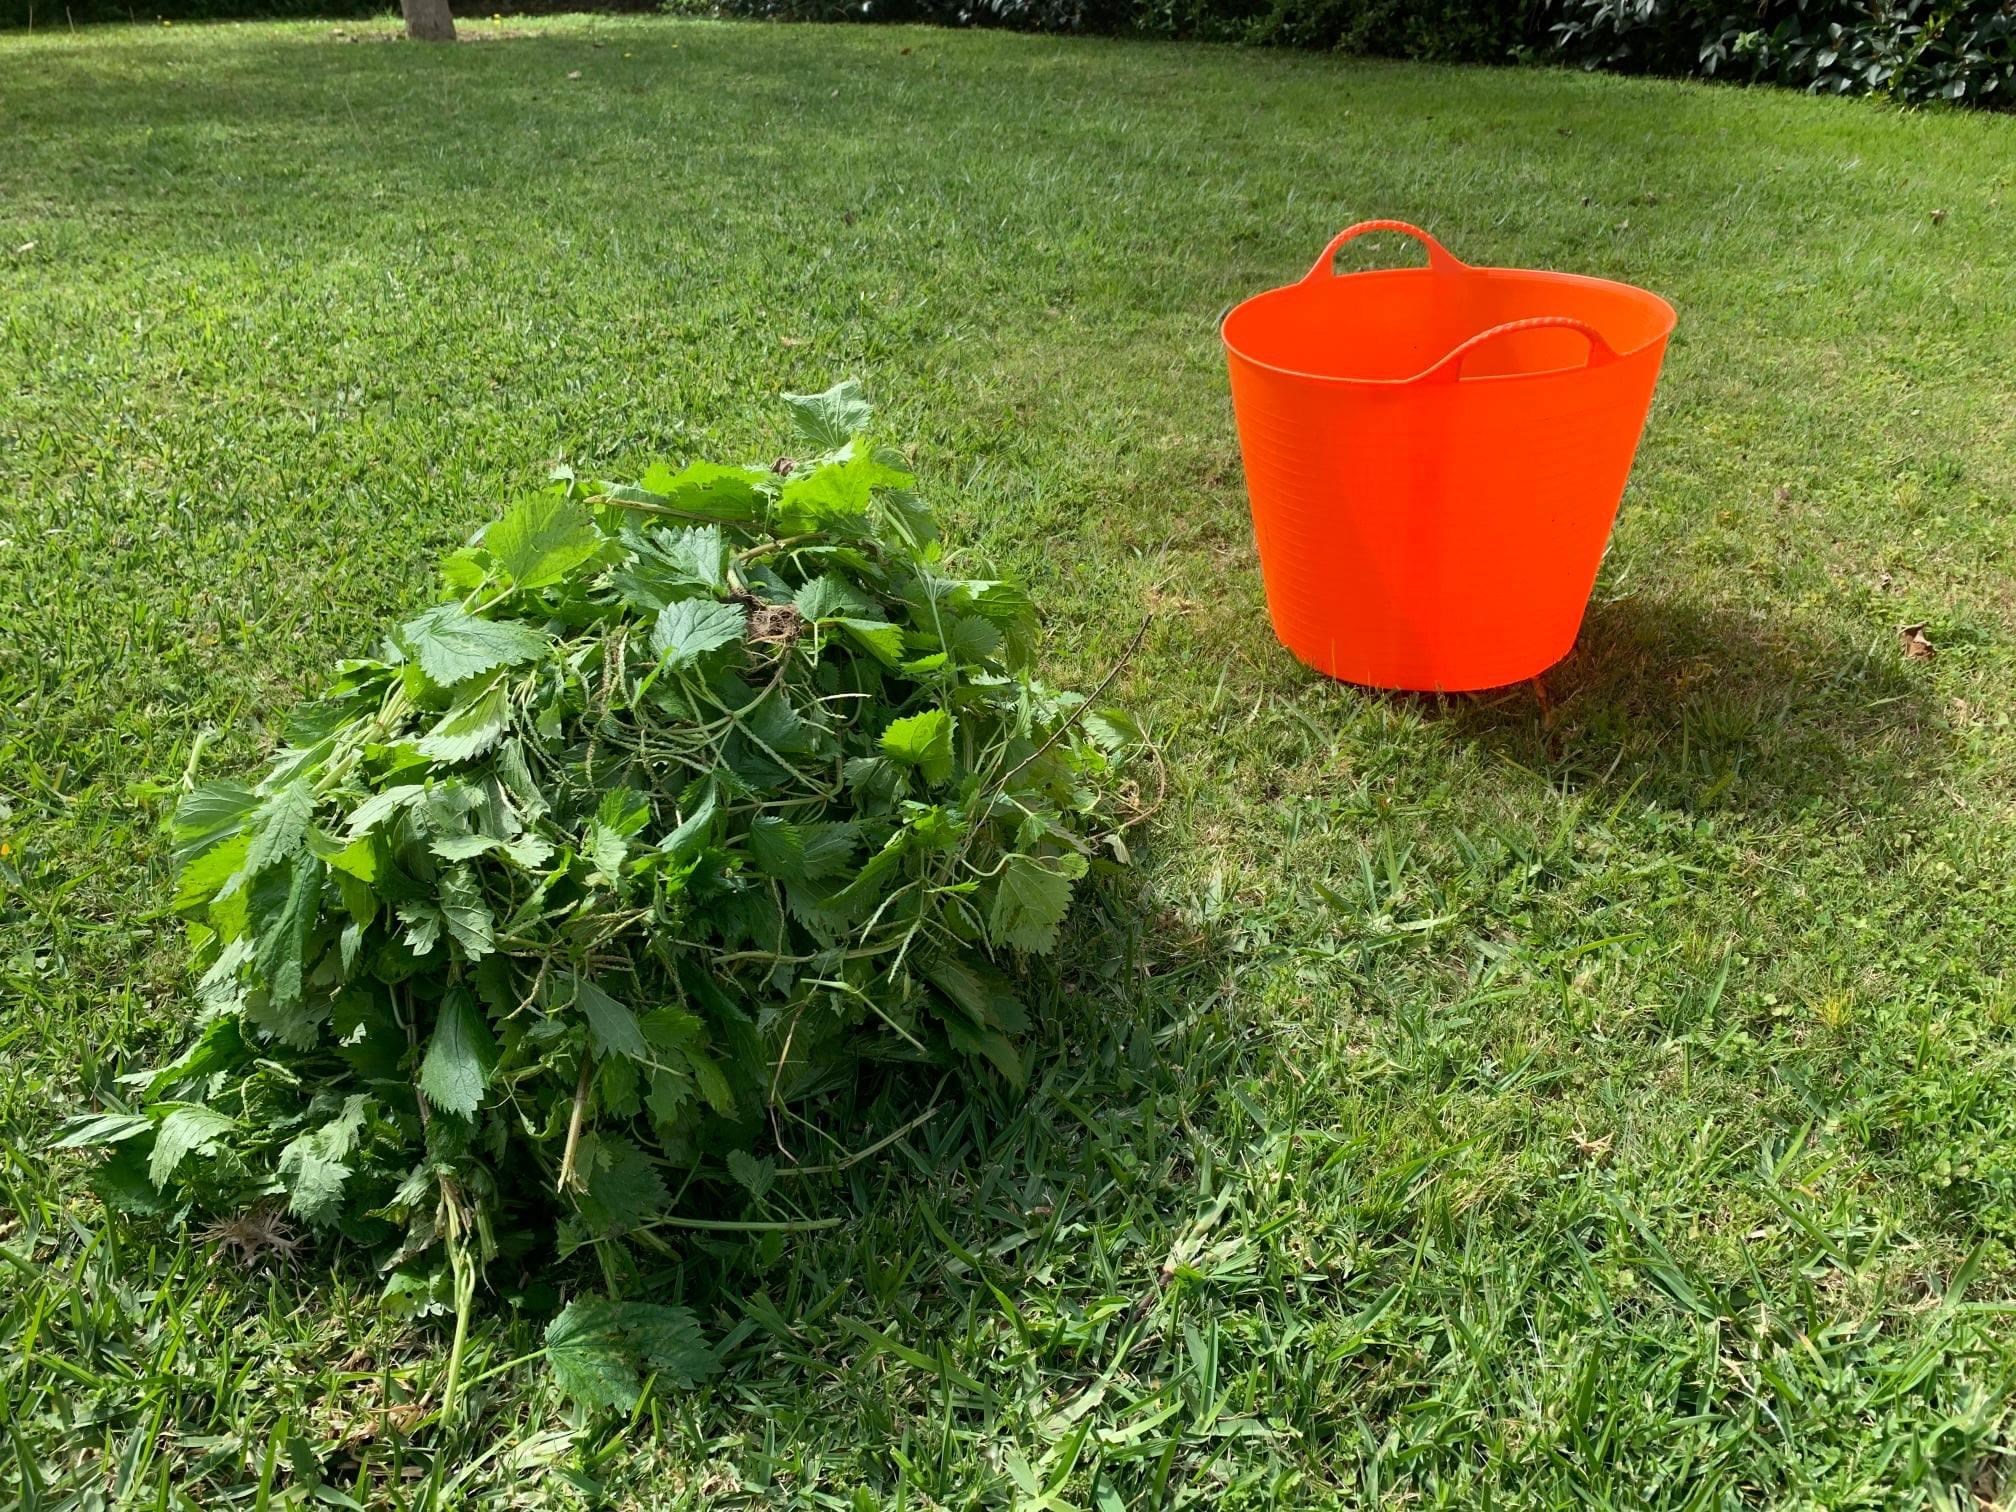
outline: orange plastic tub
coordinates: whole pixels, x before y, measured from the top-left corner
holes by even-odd
[[[1538,675],[1572,648],[1620,501],[1676,315],[1658,295],[1618,282],[1559,273],[1471,267],[1421,230],[1397,221],[1368,221],[1341,231],[1301,282],[1246,299],[1223,319],[1232,397],[1269,609],[1278,637],[1297,658],[1333,678],[1384,688],[1454,692],[1495,687]],[[1427,267],[1335,275],[1331,262],[1341,245],[1369,231],[1400,231],[1426,246]]]

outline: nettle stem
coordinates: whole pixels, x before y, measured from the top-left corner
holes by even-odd
[[[578,1189],[582,1185],[576,1167],[576,1159],[593,1068],[593,1061],[584,1051],[579,1075],[571,1109],[556,1188],[559,1193],[565,1195],[571,1186]]]
[[[445,1426],[454,1423],[459,1413],[460,1377],[476,1289],[476,1266],[467,1246],[461,1206],[452,1180],[444,1175],[439,1183],[443,1202],[445,1247],[454,1280],[456,1318],[444,1385],[440,1419]]]

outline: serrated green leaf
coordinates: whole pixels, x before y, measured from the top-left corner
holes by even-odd
[[[573,980],[575,1000],[584,1014],[597,1047],[601,1053],[625,1056],[639,1060],[648,1059],[648,1048],[636,1017],[630,1008],[610,995],[588,978],[576,976]]]
[[[470,960],[479,960],[495,949],[493,916],[473,871],[467,865],[452,865],[441,872],[437,880],[440,913],[448,932]]]
[[[153,1130],[156,1122],[146,1114],[114,1113],[74,1115],[65,1121],[59,1137],[50,1143],[49,1148],[57,1150],[93,1147],[117,1144]]]
[[[195,1153],[205,1155],[214,1154],[220,1140],[238,1127],[236,1121],[227,1115],[200,1104],[169,1104],[161,1120],[149,1158],[148,1175],[157,1189],[165,1187],[188,1154]]]
[[[759,871],[769,876],[787,880],[804,880],[804,841],[800,829],[779,816],[759,816],[751,823],[748,835],[751,857]]]
[[[376,879],[377,853],[369,838],[365,837],[342,843],[318,829],[311,828],[309,835],[309,851],[332,870],[366,885]]]
[[[1006,1035],[997,1029],[975,1027],[962,1019],[954,1018],[945,1021],[947,1036],[954,1048],[963,1054],[988,1061],[1017,1089],[1027,1086],[1027,1072],[1022,1058]]]
[[[737,1149],[729,1152],[727,1162],[728,1169],[735,1181],[749,1193],[752,1201],[761,1201],[774,1184],[776,1177],[776,1166],[774,1160],[756,1157],[746,1150]]]
[[[369,833],[395,814],[422,798],[428,790],[421,784],[401,784],[372,795],[351,812],[346,823],[346,833],[353,838]]]
[[[404,926],[403,937],[408,949],[416,956],[424,956],[430,953],[439,943],[445,924],[441,911],[437,905],[417,900],[409,900],[397,904],[396,913]]]
[[[446,688],[500,668],[517,666],[538,658],[549,646],[545,636],[525,624],[474,617],[457,603],[442,604],[405,623],[399,631],[400,644],[432,682]]]
[[[806,881],[818,881],[841,875],[849,869],[858,841],[860,826],[852,821],[808,821],[798,826],[801,839],[801,874]]]
[[[818,394],[784,394],[780,397],[791,414],[794,427],[803,440],[821,452],[837,450],[864,430],[872,414],[872,407],[863,396],[858,380],[847,379]]]
[[[589,1174],[584,1210],[598,1228],[606,1232],[619,1233],[648,1221],[663,1211],[669,1200],[669,1190],[655,1166],[630,1140],[602,1134],[594,1168]]]
[[[196,854],[182,865],[177,875],[177,889],[173,906],[179,911],[186,911],[209,901],[228,882],[242,875],[251,837],[241,832]]]
[[[597,553],[602,539],[584,508],[560,494],[550,492],[530,496],[518,502],[486,531],[482,542],[518,589],[535,589],[554,585]]]
[[[896,668],[903,660],[904,638],[901,628],[888,622],[843,617],[833,621],[848,640],[868,652],[886,667]]]
[[[337,1217],[345,1184],[352,1172],[345,1159],[352,1153],[367,1116],[368,1097],[356,1093],[347,1098],[340,1114],[317,1129],[299,1135],[282,1150],[277,1168],[289,1194],[289,1210],[312,1223],[328,1224]]]
[[[150,1101],[159,1098],[180,1082],[193,1082],[240,1064],[250,1056],[235,1017],[225,1014],[209,1020],[195,1040],[173,1061],[155,1071],[146,1082],[143,1094]]]
[[[480,1105],[497,1057],[497,1046],[487,1019],[471,991],[456,985],[445,992],[421,1068],[418,1084],[433,1108],[465,1118],[473,1117]]]
[[[820,575],[807,581],[796,590],[792,602],[799,615],[807,621],[819,621],[841,617],[865,618],[873,607],[865,596],[842,579],[831,575]]]
[[[1104,708],[1088,714],[1083,719],[1083,728],[1097,746],[1110,755],[1145,742],[1145,736],[1133,718],[1122,710],[1111,708]]]
[[[690,1390],[715,1371],[717,1362],[712,1351],[706,1347],[696,1316],[685,1307],[632,1302],[623,1304],[620,1323],[639,1357],[657,1376],[660,1383]]]
[[[489,581],[489,564],[492,560],[488,552],[477,546],[465,546],[450,554],[441,564],[440,571],[443,584],[451,593],[459,597],[476,591]]]
[[[544,1336],[545,1354],[561,1392],[584,1404],[627,1411],[634,1407],[643,1387],[632,1347],[620,1328],[622,1306],[605,1300],[577,1298],[550,1322]]]
[[[999,650],[1003,641],[1003,633],[997,625],[983,617],[975,615],[955,618],[946,630],[945,643],[947,652],[961,662],[984,662]]]
[[[661,612],[654,626],[651,641],[653,651],[666,665],[675,667],[689,665],[706,653],[741,639],[746,629],[747,614],[740,605],[695,599],[678,601]]]
[[[726,547],[719,526],[711,525],[691,527],[675,533],[663,531],[657,538],[660,559],[668,570],[689,583],[714,591],[727,588]]]
[[[178,802],[169,827],[175,858],[185,865],[211,848],[240,833],[247,817],[259,801],[251,790],[237,783],[220,781],[202,784],[183,796]]]
[[[681,1046],[680,1053],[689,1067],[703,1098],[714,1112],[724,1117],[733,1118],[737,1113],[737,1102],[732,1088],[717,1062],[703,1050],[694,1045]]]
[[[546,1357],[561,1391],[583,1404],[629,1412],[636,1404],[643,1387],[641,1372],[648,1370],[666,1385],[691,1390],[717,1367],[691,1311],[680,1307],[583,1297],[574,1299],[549,1325],[544,1338]]]
[[[695,515],[725,522],[751,522],[762,517],[764,502],[760,487],[770,478],[766,469],[694,461],[676,474],[663,464],[655,464],[646,470],[637,489],[608,488],[609,498],[621,503],[626,495]]]
[[[1018,854],[1008,858],[997,881],[994,903],[989,918],[989,934],[995,944],[1043,954],[1055,947],[1059,927],[1069,908],[1073,882],[1088,869],[1084,857],[1071,854],[1044,861]]]
[[[453,708],[418,742],[420,750],[432,760],[453,764],[467,761],[490,750],[509,726],[509,702],[504,682],[499,679],[474,698]]]
[[[305,778],[297,778],[271,794],[260,803],[251,820],[249,844],[243,870],[248,879],[270,866],[289,859],[304,848],[315,805],[313,790]]]
[[[893,721],[882,734],[879,748],[891,759],[916,768],[928,783],[942,783],[950,777],[954,760],[953,744],[955,727],[952,715],[944,709],[931,709],[922,713]]]
[[[683,819],[659,844],[658,848],[678,860],[686,860],[708,842],[718,807],[716,786],[709,784],[704,794]]]
[[[284,903],[260,928],[254,946],[253,962],[266,984],[276,1007],[287,1008],[301,1001],[308,943],[320,911],[320,889],[324,871],[321,861],[304,853],[293,858]]]
[[[694,1093],[694,1084],[689,1074],[669,1066],[661,1066],[653,1069],[645,1104],[654,1121],[662,1125],[671,1125],[691,1101]]]
[[[919,962],[921,973],[968,1017],[976,1027],[986,1027],[992,1020],[992,985],[984,980],[974,965],[947,952],[939,951],[926,954]]]
[[[871,526],[870,511],[876,488],[906,487],[912,480],[909,475],[872,456],[854,455],[794,473],[780,493],[776,509],[777,528],[787,533],[828,532],[858,537]]]

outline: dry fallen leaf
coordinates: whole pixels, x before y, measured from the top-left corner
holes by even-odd
[[[784,336],[779,338],[781,345],[787,348],[794,348],[804,346],[805,339],[789,336]]]
[[[1930,213],[1930,217],[1934,224],[1942,224],[1946,218],[1947,212],[1943,208],[1933,209]]]
[[[1899,637],[1905,659],[1918,659],[1929,660],[1936,656],[1937,648],[1924,636],[1925,622],[1899,628]]]
[[[570,80],[577,80],[583,77],[581,70],[573,70],[566,73],[566,78]]]

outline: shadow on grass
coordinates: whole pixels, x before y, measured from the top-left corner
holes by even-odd
[[[1949,753],[1950,736],[1936,709],[1930,679],[1904,658],[1894,635],[1859,643],[1810,622],[1652,595],[1593,603],[1575,649],[1535,682],[1466,699],[1403,696],[1511,762],[1572,788],[1631,788],[1647,800],[1690,811],[1722,809],[1816,816],[1851,808],[1865,813],[1900,807]]]

